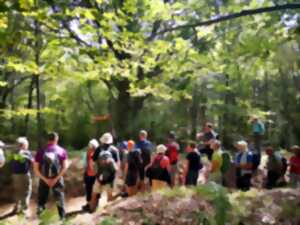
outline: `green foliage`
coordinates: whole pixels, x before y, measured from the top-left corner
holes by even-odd
[[[116,225],[117,223],[117,222],[116,218],[112,217],[105,217],[99,225]]]
[[[41,222],[40,221],[40,225],[46,225],[51,224],[58,221],[58,219],[57,212],[53,210],[49,210],[45,209],[47,210],[43,211],[39,218]]]

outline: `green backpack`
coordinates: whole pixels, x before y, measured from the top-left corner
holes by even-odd
[[[222,155],[222,159],[223,159],[221,168],[220,169],[223,174],[225,173],[229,170],[231,163],[231,157],[229,153],[227,152],[223,152]]]

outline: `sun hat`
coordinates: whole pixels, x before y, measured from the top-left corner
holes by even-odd
[[[113,142],[113,135],[112,137],[111,133],[107,132],[108,133],[105,133],[101,136],[100,141],[102,144],[112,144]]]
[[[28,146],[29,144],[29,142],[26,137],[20,137],[18,138],[17,138],[16,142],[21,145],[23,145]]]
[[[91,148],[95,148],[94,149],[98,148],[99,144],[97,140],[95,139],[91,139],[93,140],[90,140],[88,145],[90,149]]]

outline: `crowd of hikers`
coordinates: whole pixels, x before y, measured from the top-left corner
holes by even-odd
[[[95,139],[90,140],[87,150],[83,155],[84,169],[83,173],[86,198],[86,204],[82,207],[84,211],[94,212],[97,207],[102,193],[106,191],[109,202],[117,197],[126,197],[134,195],[139,192],[183,185],[199,185],[199,183],[212,182],[227,186],[225,175],[232,165],[236,172],[234,183],[239,190],[248,191],[252,184],[251,180],[261,163],[262,150],[264,150],[268,159],[265,166],[266,176],[265,188],[274,188],[288,182],[295,187],[300,187],[300,146],[293,146],[291,150],[293,154],[288,160],[276,149],[270,144],[261,144],[265,130],[264,125],[256,116],[252,121],[252,136],[250,141],[240,140],[234,144],[237,151],[233,158],[230,153],[223,150],[219,135],[214,129],[213,124],[208,122],[204,126],[202,132],[198,133],[195,141],[189,141],[184,148],[185,154],[181,154],[181,145],[177,142],[175,132],[168,132],[165,144],[154,145],[149,139],[147,131],[140,130],[137,141],[131,140],[124,141],[114,145],[113,134],[105,133],[100,137],[99,142]],[[68,158],[67,151],[58,145],[59,137],[57,133],[49,133],[47,146],[36,152],[34,157],[29,149],[29,142],[26,137],[17,138],[18,152],[12,159],[12,170],[16,201],[15,212],[25,212],[28,206],[32,190],[32,175],[29,168],[33,167],[34,173],[39,179],[37,202],[37,214],[40,215],[45,209],[49,194],[51,189],[56,201],[59,215],[61,219],[65,219],[64,192],[64,183],[63,179],[68,167]],[[5,147],[4,143],[0,141],[0,167],[4,167],[5,161],[4,153],[1,148]],[[124,186],[117,194],[115,190],[117,179],[123,180]]]

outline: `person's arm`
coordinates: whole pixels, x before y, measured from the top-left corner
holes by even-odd
[[[37,163],[39,162],[34,161],[33,166],[34,172],[36,176],[42,180],[49,186],[50,186],[50,180],[41,174],[40,169],[40,163]]]
[[[189,161],[186,159],[185,158],[184,163],[183,178],[183,183],[185,184],[186,179],[188,172],[189,165]]]
[[[55,185],[59,180],[62,176],[63,177],[67,170],[67,160],[64,160],[60,163],[62,163],[62,167],[59,174],[58,175],[58,176],[52,179],[51,178],[51,183],[50,185],[51,187]]]
[[[145,167],[145,171],[150,167],[151,167],[154,161],[155,157],[155,155],[151,160],[151,162],[147,165]]]
[[[124,169],[124,179],[126,179],[128,171],[128,162],[126,162]]]

